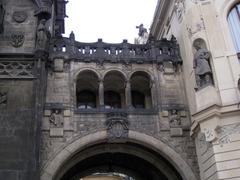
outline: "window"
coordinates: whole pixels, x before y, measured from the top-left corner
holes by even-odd
[[[135,108],[145,108],[145,98],[144,94],[141,93],[137,91],[132,91],[132,106]]]
[[[230,30],[234,44],[235,47],[238,54],[240,54],[240,3],[236,5],[231,9],[231,11],[229,13],[228,18],[228,22]]]
[[[121,108],[121,99],[120,94],[116,93],[118,92],[110,91],[106,91],[104,94],[104,100],[105,108],[108,109],[112,109]]]
[[[77,95],[77,107],[80,109],[89,109],[96,108],[96,96],[93,92],[86,90],[84,90],[80,92]]]

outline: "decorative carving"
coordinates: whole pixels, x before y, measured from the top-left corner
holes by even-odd
[[[56,110],[52,110],[52,112],[49,118],[50,126],[53,127],[62,128],[63,126],[63,121],[64,123],[63,119],[63,115],[61,110],[55,109]]]
[[[179,22],[183,21],[182,20],[183,15],[185,11],[185,5],[184,0],[177,0],[175,4],[175,11]]]
[[[23,33],[18,33],[20,34],[12,34],[11,37],[11,43],[13,47],[17,48],[23,45],[25,38]]]
[[[204,40],[198,39],[196,41],[195,39],[193,46],[195,47],[196,51],[195,55],[194,53],[193,67],[195,70],[196,79],[197,87],[198,88],[211,84],[213,84],[212,75],[212,73],[209,60],[210,60],[210,52],[202,46]]]
[[[230,136],[234,134],[240,134],[240,123],[236,123],[236,124],[227,125],[222,127],[217,127],[216,130],[217,133],[219,138],[218,139],[218,143],[222,145],[228,143],[232,142],[231,141],[231,140]]]
[[[48,49],[50,36],[51,36],[49,31],[46,26],[46,19],[41,19],[37,28],[37,33],[36,48],[38,50],[46,51]]]
[[[201,16],[200,22],[196,23],[195,26],[195,27],[190,26],[192,27],[187,26],[187,30],[189,34],[190,37],[199,32],[203,30],[205,30],[205,26],[203,18]]]
[[[217,137],[216,131],[211,129],[204,129],[204,131],[205,137],[207,142],[211,142],[214,141]]]
[[[5,10],[2,3],[1,5],[0,3],[0,34],[3,33],[4,29],[4,22]]]
[[[13,14],[13,18],[17,23],[21,23],[25,21],[27,17],[27,13],[24,11],[15,11]]]
[[[0,108],[6,106],[7,102],[7,92],[0,92]]]
[[[0,62],[0,78],[33,78],[33,66],[34,66],[33,62],[16,62],[12,61],[10,62],[6,62],[2,61],[4,62]]]
[[[169,114],[169,121],[170,127],[177,127],[181,126],[181,117],[177,110],[174,109],[170,111]]]
[[[120,141],[128,137],[128,133],[129,127],[128,129],[129,123],[127,119],[127,114],[125,113],[116,112],[112,112],[112,113],[107,114],[107,119],[106,123],[107,129],[107,133],[109,141]]]

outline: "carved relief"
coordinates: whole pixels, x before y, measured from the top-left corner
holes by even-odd
[[[63,126],[63,121],[64,123],[63,119],[63,115],[61,110],[52,110],[52,112],[49,118],[50,126],[51,127],[62,128]]]
[[[184,0],[177,0],[175,4],[175,11],[179,22],[181,22],[182,21],[183,15],[185,11],[185,4]]]
[[[14,15],[12,16],[14,20],[18,23],[21,23],[25,21],[27,17],[27,13],[24,11],[16,11],[12,14]]]
[[[20,33],[18,34],[12,34],[11,37],[11,45],[16,48],[21,47],[23,44],[25,39],[24,34]]]
[[[199,32],[206,29],[205,28],[204,20],[201,16],[200,22],[195,23],[194,26],[187,26],[187,30],[190,37]]]
[[[127,115],[124,113],[109,113],[107,116],[106,127],[107,125],[107,133],[109,141],[115,141],[122,140],[128,137],[128,132],[129,128],[128,127],[129,123],[127,119]]]
[[[170,111],[169,114],[169,123],[170,127],[180,127],[181,125],[181,117],[177,110],[174,109]]]
[[[0,78],[33,78],[33,66],[34,66],[33,62],[16,62],[12,61],[14,62],[0,62]]]
[[[222,145],[228,143],[232,142],[231,141],[231,135],[236,134],[240,134],[240,123],[235,123],[237,124],[233,124],[221,127],[217,127],[216,130],[216,131],[218,135],[218,143]]]
[[[215,140],[217,137],[216,131],[213,129],[206,129],[205,127],[204,131],[205,137],[207,142],[211,142]]]

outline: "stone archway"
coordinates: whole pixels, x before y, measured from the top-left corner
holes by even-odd
[[[148,135],[133,131],[129,131],[129,139],[125,143],[120,146],[108,146],[106,142],[107,135],[106,131],[102,131],[74,140],[64,147],[57,152],[54,157],[48,160],[48,163],[43,167],[41,175],[41,180],[58,180],[62,179],[61,177],[69,171],[70,172],[71,168],[79,162],[92,157],[96,157],[101,159],[107,153],[114,153],[118,156],[127,155],[123,157],[129,158],[133,158],[134,161],[140,163],[137,158],[141,157],[145,161],[141,161],[149,167],[159,169],[164,168],[165,172],[163,171],[161,172],[166,179],[174,179],[193,180],[197,180],[191,168],[181,157],[181,156],[168,146],[162,142]],[[138,176],[139,171],[135,173],[135,169],[125,169],[129,166],[119,167],[119,172],[121,172],[121,168],[126,170],[122,170],[122,171],[129,174],[133,174],[133,176]],[[167,162],[162,163],[156,159],[157,155]],[[91,170],[85,169],[84,175],[88,175]],[[94,148],[99,150],[96,151],[88,151],[89,148]],[[76,156],[80,151],[82,156]],[[152,151],[150,152],[143,149],[148,149]],[[181,178],[176,177],[179,175]],[[170,175],[175,173],[175,175]],[[81,177],[81,174],[78,176]],[[136,157],[135,159],[132,157]],[[142,177],[144,177],[145,173]]]

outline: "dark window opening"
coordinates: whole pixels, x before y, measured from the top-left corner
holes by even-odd
[[[108,91],[104,92],[104,100],[105,108],[108,109],[114,109],[121,108],[121,97],[119,93],[112,91]]]
[[[131,95],[132,97],[132,106],[135,108],[145,108],[145,95],[137,91],[132,91]]]
[[[77,107],[80,109],[89,109],[96,108],[96,96],[93,92],[86,90],[82,90],[84,91],[79,91],[81,92],[77,93]]]

